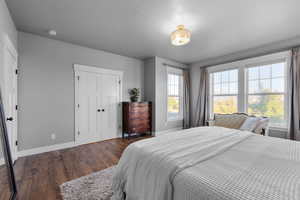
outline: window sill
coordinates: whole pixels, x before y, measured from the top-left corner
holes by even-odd
[[[179,118],[175,119],[167,119],[166,123],[167,121],[167,123],[170,122],[175,122],[182,121],[184,119],[182,118]]]

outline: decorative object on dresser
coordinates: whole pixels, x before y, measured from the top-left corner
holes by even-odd
[[[151,134],[152,130],[152,103],[150,102],[123,102],[122,104],[123,120],[123,126],[122,137],[124,138],[126,133],[128,136],[129,137],[134,134],[149,133]]]
[[[137,88],[132,88],[134,89],[130,89],[129,92],[131,102],[138,102],[140,94],[140,90]]]

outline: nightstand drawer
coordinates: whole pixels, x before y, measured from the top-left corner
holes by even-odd
[[[143,106],[137,106],[133,107],[130,107],[130,112],[133,113],[138,113],[149,112],[149,107]]]
[[[129,120],[148,120],[150,119],[150,115],[149,112],[143,112],[139,113],[131,113],[129,116]]]
[[[138,127],[143,126],[149,126],[150,122],[150,120],[143,120],[137,119],[139,120],[129,120],[129,127],[135,127],[140,126]]]

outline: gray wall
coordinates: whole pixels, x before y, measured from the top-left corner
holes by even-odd
[[[123,100],[129,100],[128,89],[136,87],[143,90],[144,80],[144,66],[143,61],[102,51],[95,50],[63,42],[42,37],[26,33],[19,32],[19,58],[20,66],[19,89],[19,103],[20,107],[19,114],[19,150],[23,150],[38,147],[68,142],[74,141],[74,81],[73,64],[82,64],[124,71],[123,84]],[[51,133],[56,133],[56,140],[51,140]]]
[[[156,132],[164,131],[169,129],[180,128],[182,127],[182,120],[169,122],[167,120],[167,66],[162,65],[165,63],[176,66],[180,68],[188,68],[188,66],[181,63],[158,57],[154,57],[145,61],[145,100],[152,101],[153,103],[153,130]]]
[[[260,56],[273,53],[291,49],[292,47],[299,46],[300,44],[300,37],[298,36],[293,38],[263,45],[255,48],[248,49],[241,51],[217,57],[215,57],[199,61],[199,62],[192,63],[191,62],[190,67],[201,67],[220,64],[227,63],[243,59]]]
[[[0,50],[0,86],[1,90],[3,90],[4,80],[3,73],[4,75],[3,66],[3,53],[2,49],[3,45],[3,39],[6,34],[12,42],[16,49],[17,49],[17,31],[13,21],[11,17],[5,1],[4,0],[0,0]],[[0,154],[0,160],[3,158],[1,142],[0,143],[0,149],[1,147]]]
[[[152,130],[154,131],[156,130],[155,121],[155,113],[156,115],[155,106],[156,106],[155,99],[155,84],[156,86],[155,79],[155,57],[151,58],[144,61],[144,67],[145,65],[144,72],[144,88],[145,86],[144,93],[144,97],[146,101],[151,101],[152,103]]]

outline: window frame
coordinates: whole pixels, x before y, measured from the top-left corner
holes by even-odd
[[[287,79],[288,81],[288,63],[286,57],[285,59],[281,58],[282,59],[276,59],[264,62],[250,64],[245,67],[245,72],[244,70],[245,76],[245,112],[247,113],[248,111],[249,99],[248,97],[252,95],[256,96],[271,95],[283,95],[284,99],[284,119],[287,120],[288,118],[288,104],[289,100],[288,90],[287,83],[288,85]],[[284,76],[283,74],[284,80],[284,91],[282,92],[271,92],[257,93],[253,93],[249,94],[249,84],[248,73],[248,69],[251,68],[267,65],[271,65],[276,63],[284,63]],[[283,129],[287,128],[288,127],[274,126],[274,125],[274,124],[269,123],[272,125],[273,125],[272,128]]]
[[[239,69],[235,67],[232,68],[224,69],[223,69],[219,71],[215,71],[209,72],[209,88],[210,86],[209,93],[209,102],[213,102],[209,105],[209,109],[210,117],[212,118],[214,114],[213,112],[213,108],[214,104],[213,105],[214,97],[218,97],[227,96],[225,97],[236,96],[237,98],[237,113],[239,109]],[[231,93],[223,94],[214,94],[214,87],[211,87],[213,83],[214,80],[213,75],[215,73],[228,71],[232,71],[233,70],[238,70],[237,75],[237,93],[235,94],[229,94]]]
[[[212,85],[211,74],[216,72],[220,72],[229,70],[238,69],[238,96],[237,100],[238,112],[242,112],[247,113],[248,105],[248,80],[247,69],[253,67],[271,64],[282,62],[285,62],[285,77],[284,98],[285,102],[284,103],[284,116],[288,121],[288,113],[290,101],[289,96],[288,84],[287,80],[289,75],[288,72],[290,64],[290,51],[285,51],[277,53],[262,56],[246,59],[224,64],[216,65],[207,68],[209,76],[208,75],[209,83],[209,114],[212,119],[214,114],[213,112],[212,89],[213,89]],[[287,131],[287,127],[282,127],[274,126],[274,124],[270,124],[270,128],[275,129]],[[270,94],[275,94],[274,92]],[[261,95],[262,93],[257,94]]]
[[[172,67],[167,67],[166,80],[167,80],[166,83],[166,119],[167,122],[179,121],[183,120],[183,70],[181,69],[176,68]],[[179,113],[176,118],[171,118],[169,117],[168,106],[168,100],[169,96],[168,92],[169,86],[168,87],[169,80],[168,76],[170,75],[168,74],[177,75],[180,77],[179,82],[179,96],[178,94],[179,100]]]

